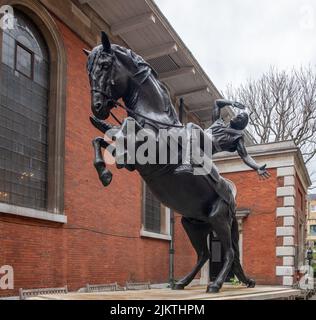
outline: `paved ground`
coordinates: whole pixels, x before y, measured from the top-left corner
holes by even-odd
[[[300,294],[299,290],[289,288],[274,286],[258,286],[255,288],[237,287],[231,286],[225,286],[219,294],[206,294],[205,290],[205,286],[201,287],[194,287],[181,291],[173,291],[169,289],[157,289],[133,291],[101,292],[103,293],[70,293],[66,295],[53,295],[41,296],[32,299],[39,300],[266,300],[288,298],[294,297]]]

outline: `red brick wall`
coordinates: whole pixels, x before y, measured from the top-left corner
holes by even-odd
[[[142,208],[141,189],[141,180],[138,174],[125,171],[120,172],[115,168],[111,167],[114,177],[111,186],[106,189],[102,187],[93,166],[93,151],[91,143],[92,139],[100,134],[89,123],[90,105],[90,90],[86,72],[86,57],[81,51],[88,46],[64,25],[56,19],[66,47],[68,60],[68,75],[66,125],[65,182],[65,212],[68,218],[68,224],[64,226],[55,224],[3,215],[0,216],[0,265],[12,265],[15,273],[15,291],[0,291],[0,296],[15,295],[19,288],[54,287],[68,285],[70,290],[75,290],[89,283],[108,283],[116,281],[123,284],[128,280],[144,281],[149,280],[154,283],[168,282],[169,276],[169,242],[146,238],[140,238]],[[176,245],[178,270],[181,274],[190,270],[195,261],[188,239],[182,240],[185,236],[177,224],[177,241]]]
[[[238,208],[251,209],[251,214],[244,220],[243,227],[243,264],[245,271],[250,277],[254,277],[259,284],[275,284],[279,281],[275,275],[275,268],[277,264],[276,251],[276,245],[277,241],[276,236],[276,208],[277,204],[276,189],[278,185],[278,181],[276,177],[276,170],[270,168],[271,178],[264,181],[260,180],[256,172],[250,171],[239,173],[235,173],[225,174],[225,176],[236,184],[238,191],[237,202]]]

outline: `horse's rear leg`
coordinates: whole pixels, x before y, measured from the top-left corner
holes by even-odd
[[[106,169],[106,165],[103,156],[102,152],[102,148],[107,148],[109,145],[103,138],[100,137],[96,138],[92,141],[95,153],[95,156],[94,165],[98,173],[100,179],[102,183],[105,187],[109,186],[112,180],[112,173],[108,170]]]
[[[210,220],[212,228],[216,233],[221,243],[224,255],[224,264],[222,269],[218,275],[214,283],[208,285],[207,292],[210,293],[217,293],[222,287],[232,267],[234,260],[234,252],[232,244],[231,233],[231,219],[229,215],[228,205],[222,200],[219,200],[215,210],[210,217]]]
[[[183,217],[182,220],[182,224],[197,254],[198,258],[197,263],[191,272],[183,278],[176,283],[173,288],[175,290],[181,290],[183,289],[192,282],[197,274],[208,260],[210,256],[209,250],[207,244],[207,237],[210,232],[210,226],[208,223],[204,223],[191,220]]]

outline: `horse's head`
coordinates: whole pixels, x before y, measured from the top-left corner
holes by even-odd
[[[136,71],[136,67],[134,63],[132,63],[132,54],[129,50],[116,45],[111,44],[109,39],[106,33],[102,32],[102,44],[96,47],[91,51],[83,50],[88,56],[87,70],[88,71],[91,89],[92,113],[99,119],[103,120],[109,117],[110,111],[116,104],[113,102],[123,97],[127,94],[129,81],[131,77]]]

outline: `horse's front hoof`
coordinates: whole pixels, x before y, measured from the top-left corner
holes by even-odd
[[[256,284],[256,281],[252,279],[249,279],[247,286],[249,288],[255,288]]]
[[[219,293],[220,289],[221,288],[215,285],[211,285],[209,286],[208,287],[206,293]]]
[[[172,290],[184,290],[185,289],[185,285],[180,283],[177,283],[172,286]]]
[[[104,187],[108,187],[111,184],[113,176],[111,172],[109,170],[105,170],[103,174],[100,177],[100,179]]]

